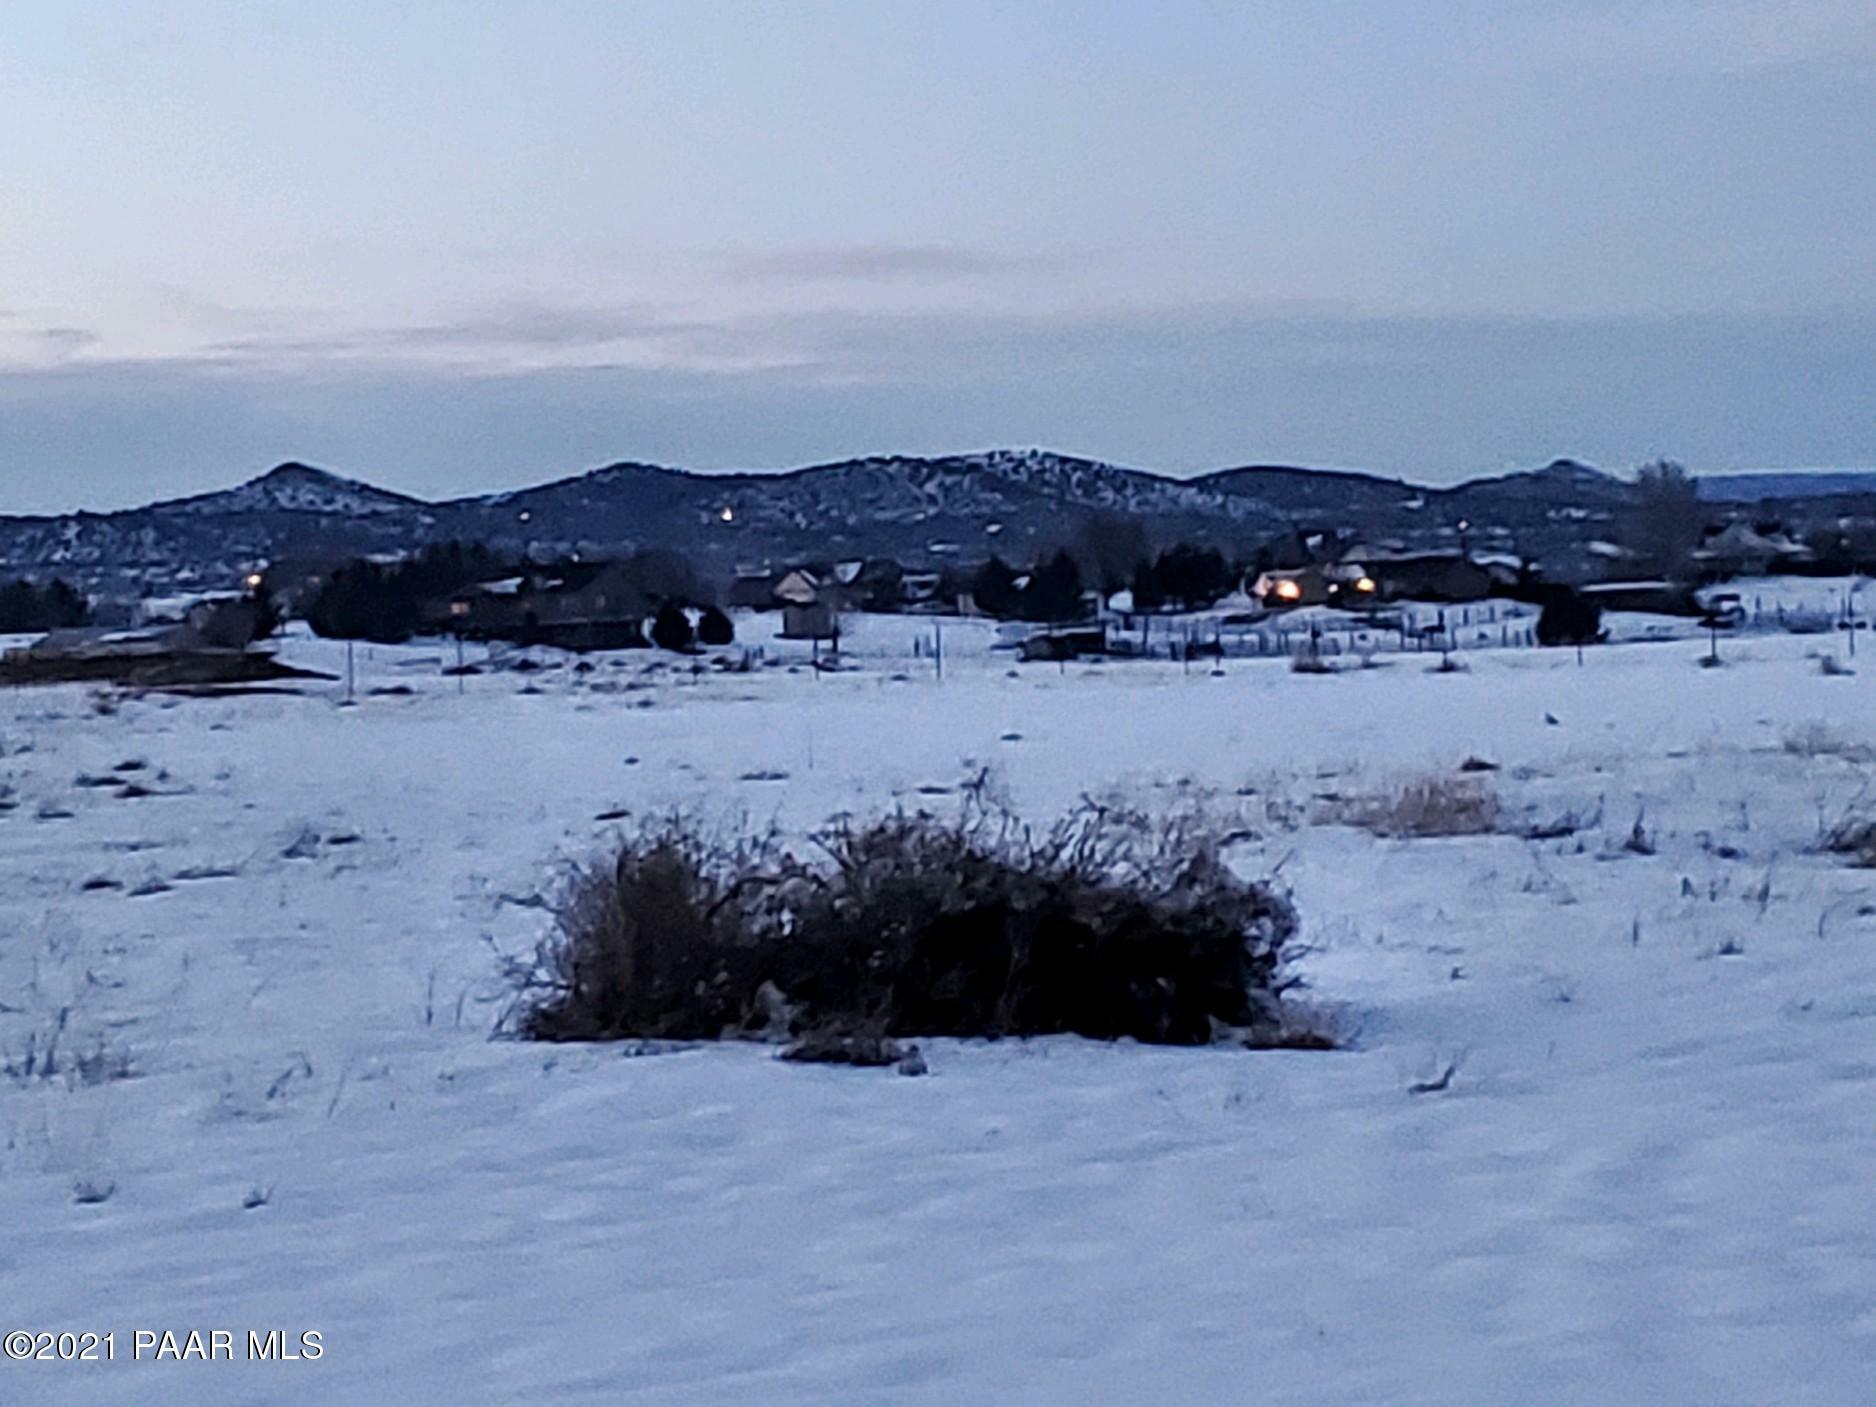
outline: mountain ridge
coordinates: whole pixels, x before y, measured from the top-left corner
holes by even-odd
[[[430,501],[295,460],[229,488],[103,513],[0,517],[0,574],[67,577],[95,594],[110,597],[225,586],[259,563],[402,552],[451,538],[544,555],[610,555],[655,547],[682,551],[717,578],[782,562],[884,556],[927,567],[997,555],[1025,561],[1063,542],[1091,517],[1137,519],[1155,541],[1208,543],[1241,557],[1283,534],[1330,528],[1376,544],[1415,550],[1458,547],[1537,555],[1566,572],[1632,499],[1634,484],[1572,458],[1443,486],[1358,471],[1251,463],[1179,477],[1044,449],[997,449],[952,455],[874,455],[773,471],[704,472],[624,459],[520,488]]]

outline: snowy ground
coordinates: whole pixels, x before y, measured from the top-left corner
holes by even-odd
[[[1862,803],[1876,764],[1876,670],[1825,678],[1801,636],[1727,639],[1725,669],[1698,669],[1702,642],[1468,654],[1468,672],[1435,676],[1418,657],[1316,678],[1267,662],[1021,667],[987,650],[988,628],[947,625],[945,679],[908,647],[930,623],[872,622],[851,637],[852,672],[645,673],[646,653],[575,672],[441,677],[453,650],[359,650],[356,708],[325,686],[304,697],[126,701],[102,714],[84,689],[23,690],[0,698],[0,1051],[15,1059],[68,1008],[64,1049],[106,1057],[91,1081],[0,1079],[0,1329],[117,1333],[116,1363],[0,1362],[0,1401],[23,1404],[788,1403],[1871,1403],[1876,1377],[1876,885],[1815,845],[1821,827]],[[837,812],[954,805],[956,784],[985,768],[1016,807],[1042,817],[1104,789],[1171,807],[1199,792],[1255,835],[1234,858],[1293,887],[1304,921],[1313,1001],[1353,1039],[1334,1055],[1170,1051],[1069,1041],[929,1046],[930,1078],[783,1066],[749,1046],[650,1056],[492,1041],[495,954],[538,938],[557,865],[602,841],[610,812],[673,806],[806,828]],[[1384,840],[1312,817],[1476,755],[1511,832],[1576,816],[1575,836]],[[135,1330],[318,1331],[323,1356],[292,1363],[127,1362]],[[342,648],[300,640],[292,656],[336,671]],[[1624,849],[1639,815],[1653,855]],[[1456,1064],[1443,1093],[1408,1091]]]

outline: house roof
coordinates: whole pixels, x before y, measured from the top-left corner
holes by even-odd
[[[1648,580],[1620,581],[1587,584],[1579,588],[1581,594],[1588,595],[1667,591],[1679,589],[1675,584],[1665,580]]]
[[[778,599],[793,604],[807,604],[816,599],[821,588],[821,582],[815,574],[803,568],[797,568],[786,573],[774,586],[773,595]]]
[[[1810,549],[1781,532],[1763,533],[1743,522],[1733,522],[1709,537],[1691,555],[1699,559],[1709,559],[1731,554],[1752,555],[1794,556],[1807,554]]]
[[[206,648],[202,637],[193,627],[173,625],[140,629],[80,628],[54,630],[27,647],[27,653],[37,658],[110,658],[134,656],[152,656]]]

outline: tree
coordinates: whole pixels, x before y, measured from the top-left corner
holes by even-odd
[[[971,594],[978,610],[992,616],[1004,617],[1015,613],[1017,606],[1016,575],[1012,568],[998,556],[993,555],[978,571],[972,580]]]
[[[85,625],[90,620],[90,606],[86,597],[62,579],[55,578],[45,584],[41,591],[42,605],[49,629],[73,628]]]
[[[1096,512],[1084,518],[1078,528],[1072,548],[1085,577],[1094,583],[1104,596],[1129,586],[1139,564],[1151,555],[1147,529],[1139,519],[1108,512]]]
[[[1699,543],[1703,521],[1696,482],[1679,463],[1663,459],[1641,466],[1637,473],[1635,500],[1622,522],[1625,541],[1644,571],[1671,579],[1685,576],[1691,552]]]
[[[265,597],[251,594],[198,603],[187,611],[186,622],[206,644],[219,649],[244,650],[263,637],[269,624],[267,613],[271,605]]]
[[[1567,588],[1559,588],[1549,594],[1541,611],[1536,627],[1537,641],[1544,646],[1581,645],[1601,642],[1603,637],[1600,606],[1590,598]]]
[[[1222,554],[1213,548],[1201,548],[1182,542],[1161,555],[1156,564],[1156,579],[1163,597],[1188,610],[1209,607],[1232,589],[1234,575]]]
[[[1134,610],[1142,612],[1156,611],[1163,608],[1167,600],[1167,593],[1156,562],[1143,559],[1138,563],[1132,579],[1131,588]]]
[[[688,652],[693,648],[695,639],[694,632],[684,611],[673,602],[667,601],[658,608],[651,630],[651,641],[661,648],[675,652]]]
[[[1081,573],[1072,555],[1062,549],[1033,572],[1028,586],[1021,596],[1021,614],[1025,619],[1041,622],[1064,622],[1080,618],[1083,609]]]
[[[253,640],[269,639],[282,627],[284,619],[274,596],[263,584],[258,584],[250,590],[247,598],[254,610]]]
[[[625,566],[630,578],[643,592],[654,600],[677,602],[693,602],[706,596],[708,592],[701,578],[688,558],[671,549],[654,548],[638,552],[626,559]]]
[[[408,640],[420,627],[423,603],[447,596],[473,582],[517,572],[521,568],[482,545],[452,542],[425,548],[406,561],[388,567],[358,559],[334,571],[306,609],[306,619],[315,632],[323,637],[363,639],[386,644]]]
[[[0,585],[0,633],[27,633],[75,627],[85,624],[89,618],[89,605],[85,597],[63,580],[54,579],[41,586],[22,579]]]
[[[735,637],[734,626],[729,616],[714,604],[703,611],[697,627],[697,638],[704,646],[721,647],[733,644]]]
[[[379,643],[402,643],[415,634],[418,622],[416,597],[391,570],[361,560],[334,571],[307,608],[306,619],[316,634],[328,638],[361,639]]]

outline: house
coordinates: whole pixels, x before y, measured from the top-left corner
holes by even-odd
[[[237,650],[245,648],[278,625],[278,619],[272,617],[252,595],[199,601],[190,607],[184,616],[184,624],[208,648]]]
[[[302,616],[333,575],[348,565],[351,559],[341,554],[328,552],[296,555],[252,566],[244,582],[249,589],[261,589],[272,597],[283,614],[289,616]]]
[[[1606,611],[1621,611],[1682,616],[1699,616],[1704,613],[1691,588],[1683,584],[1658,579],[1605,582],[1579,587],[1580,594]]]
[[[1019,651],[1021,660],[1067,661],[1085,657],[1106,655],[1109,651],[1106,625],[1049,628],[1030,634],[1020,642]]]
[[[1365,559],[1366,575],[1374,582],[1374,595],[1381,600],[1409,599],[1445,603],[1468,603],[1488,598],[1499,585],[1492,570],[1462,550],[1433,552],[1369,554]]]
[[[1335,605],[1350,609],[1359,609],[1375,603],[1377,585],[1360,563],[1343,562],[1331,564],[1313,564],[1299,568],[1263,571],[1244,588],[1251,601],[1268,609],[1283,609],[1313,605]]]
[[[24,648],[9,652],[9,658],[42,661],[64,660],[75,661],[152,659],[204,650],[211,647],[188,625],[170,624],[128,629],[87,627],[53,630]]]
[[[535,586],[526,574],[474,582],[439,600],[425,602],[419,608],[419,617],[424,629],[482,639],[502,638],[506,633],[520,628],[528,619],[528,606],[524,598],[531,597]]]
[[[1512,593],[1529,588],[1542,577],[1541,566],[1530,559],[1511,553],[1475,553],[1473,559],[1491,578],[1495,594]]]
[[[506,640],[521,644],[542,644],[577,651],[644,647],[647,643],[644,624],[657,605],[641,585],[637,574],[628,563],[604,563],[553,574],[539,571],[472,584],[447,598],[443,627],[466,638]]]
[[[903,583],[906,575],[899,561],[884,557],[867,559],[854,565],[850,574],[845,563],[836,571],[853,607],[863,611],[889,613],[899,611],[903,604]]]
[[[838,564],[813,564],[795,567],[782,575],[772,589],[772,599],[783,611],[782,639],[839,641],[841,614],[865,607],[871,591],[886,589],[882,582],[890,581],[892,594],[896,598],[898,576],[882,574],[869,579],[866,562],[857,560]]]
[[[1705,573],[1718,576],[1763,575],[1813,561],[1815,554],[1808,546],[1790,537],[1782,528],[1771,524],[1755,525],[1742,521],[1733,521],[1720,528],[1708,530],[1699,546],[1689,554],[1691,560]]]
[[[1276,571],[1296,571],[1314,565],[1346,559],[1353,535],[1326,528],[1299,528],[1265,542],[1257,553],[1257,560],[1261,567]]]
[[[1246,588],[1248,596],[1268,609],[1284,609],[1302,606],[1324,604],[1328,599],[1328,578],[1322,565],[1312,564],[1298,567],[1272,569],[1259,572]]]
[[[909,572],[902,574],[899,585],[900,604],[903,609],[923,612],[946,608],[943,592],[943,574],[938,572]]]
[[[791,603],[783,605],[783,623],[780,638],[794,640],[824,640],[838,641],[840,632],[838,611],[831,601],[815,600],[801,603]]]
[[[224,593],[216,595],[175,596],[160,598],[144,598],[136,603],[132,634],[154,639],[165,634],[164,628],[187,627],[197,644],[214,648],[242,649],[261,635],[263,627],[278,623],[265,620],[261,603],[252,596],[231,596]],[[170,638],[182,638],[172,629]]]
[[[781,579],[779,575],[763,569],[754,571],[739,572],[731,581],[726,596],[726,604],[731,608],[764,611],[779,608],[780,602],[774,592]]]
[[[772,588],[772,597],[784,606],[792,605],[803,606],[812,604],[819,600],[826,584],[832,581],[832,569],[819,570],[811,567],[798,567],[785,572]]]
[[[146,596],[135,601],[125,623],[140,627],[182,624],[192,609],[215,600],[226,593],[196,592],[163,596]]]
[[[0,684],[98,682],[140,687],[204,690],[252,685],[275,680],[300,680],[330,677],[283,665],[270,653],[208,638],[189,624],[132,629],[80,628],[53,631],[31,645],[0,655]]]

